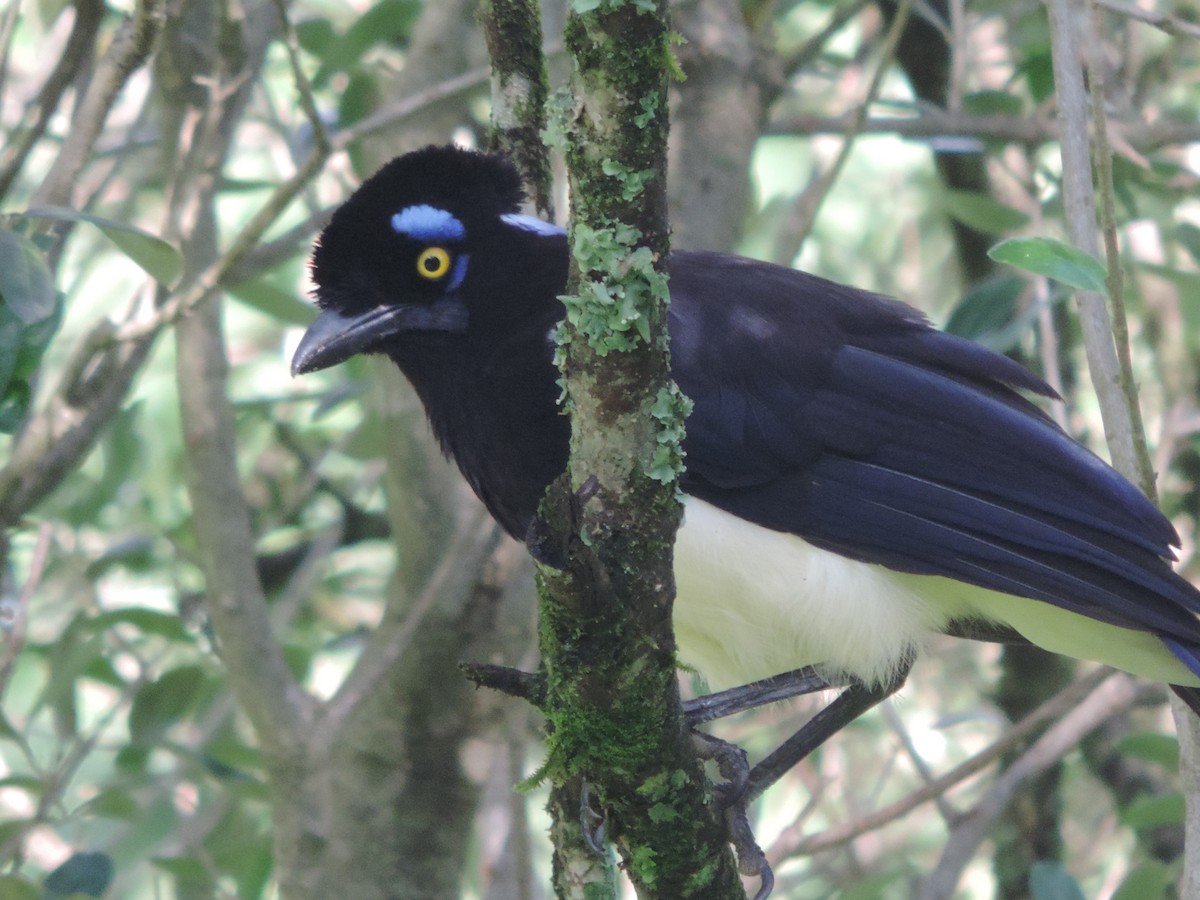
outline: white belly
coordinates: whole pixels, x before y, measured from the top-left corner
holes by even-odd
[[[914,656],[928,635],[940,632],[951,619],[973,617],[1009,625],[1040,647],[1079,658],[1100,661],[1155,680],[1200,686],[1200,681],[1153,636],[1101,623],[1041,602],[976,588],[943,577],[907,575],[821,550],[795,536],[756,526],[694,498],[688,498],[674,553],[677,588],[674,622],[682,662],[697,668],[714,690],[741,684],[812,664],[831,675],[847,674],[869,683],[884,682]]]

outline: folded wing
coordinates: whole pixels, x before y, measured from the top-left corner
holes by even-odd
[[[1172,526],[1135,487],[1067,435],[1014,388],[1052,395],[1046,384],[1012,361],[976,344],[936,331],[917,312],[899,303],[793,271],[711,254],[678,254],[672,268],[672,347],[674,376],[696,405],[688,423],[686,491],[764,527],[796,534],[815,545],[903,572],[945,576],[990,590],[1041,600],[1103,622],[1156,634],[1194,671],[1200,637],[1200,594],[1170,568],[1169,560],[1178,538]]]

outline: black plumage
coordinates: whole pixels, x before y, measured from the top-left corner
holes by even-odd
[[[1044,382],[1004,356],[932,328],[921,314],[902,303],[782,267],[717,253],[679,252],[670,257],[672,373],[695,407],[688,421],[683,491],[731,515],[847,558],[918,576],[937,576],[1003,594],[1038,600],[1089,619],[1160,638],[1165,668],[1181,682],[1200,683],[1200,593],[1169,566],[1177,533],[1153,505],[1118,473],[1068,436],[1019,391],[1053,396]],[[322,312],[292,363],[297,373],[327,367],[356,352],[386,352],[404,372],[422,398],[434,432],[490,511],[510,534],[522,538],[545,488],[565,467],[570,424],[558,409],[552,331],[561,316],[569,250],[564,232],[519,215],[520,179],[503,158],[449,148],[428,148],[395,160],[366,182],[336,213],[314,252],[312,272]],[[1093,658],[1112,660],[1099,646]]]

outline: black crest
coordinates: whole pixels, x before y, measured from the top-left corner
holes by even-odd
[[[425,204],[449,212],[466,226],[464,245],[469,248],[473,235],[485,234],[494,227],[499,216],[518,211],[525,195],[520,174],[504,156],[455,147],[433,145],[393,159],[372,176],[338,209],[316,243],[311,265],[313,281],[320,286],[318,302],[323,306],[359,303],[361,274],[388,265],[395,254],[396,235],[391,224],[392,217],[407,208]]]

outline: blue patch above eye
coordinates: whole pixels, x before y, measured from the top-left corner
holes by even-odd
[[[456,259],[451,279],[447,287],[447,291],[454,291],[461,285],[466,276],[469,256],[468,254],[462,254]]]
[[[565,229],[530,215],[512,213],[500,215],[501,220],[507,225],[544,236],[555,236],[567,234]]]
[[[463,239],[467,232],[462,222],[448,211],[427,205],[409,206],[393,216],[391,220],[392,228],[398,233],[423,241],[450,241]]]

